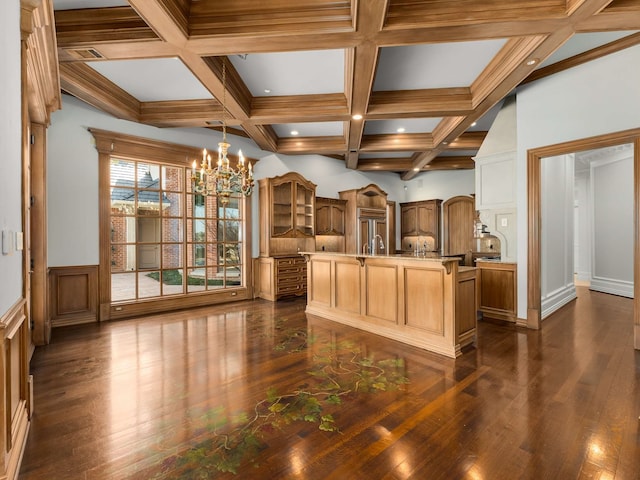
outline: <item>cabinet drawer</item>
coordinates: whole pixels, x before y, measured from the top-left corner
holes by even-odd
[[[277,273],[279,277],[283,276],[292,275],[297,275],[302,273],[306,273],[306,269],[302,266],[289,266],[287,267],[279,268],[277,272]]]
[[[303,257],[299,256],[294,256],[296,257],[289,257],[277,258],[276,260],[276,264],[278,268],[286,266],[299,265],[303,265],[305,264],[305,260]]]
[[[306,283],[304,286],[299,284],[294,285],[278,286],[277,291],[277,295],[283,295],[292,294],[301,295],[306,293]]]
[[[288,284],[306,283],[306,275],[298,273],[299,274],[282,277],[279,277],[277,282],[278,286]]]

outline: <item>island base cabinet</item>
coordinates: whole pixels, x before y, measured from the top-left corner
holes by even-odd
[[[319,316],[390,338],[453,358],[461,355],[461,349],[475,341],[477,305],[476,284],[476,268],[461,267],[453,260],[429,261],[410,257],[360,256],[344,254],[321,253],[313,254],[304,252],[307,259],[307,313]]]
[[[476,265],[478,272],[478,296],[479,310],[483,318],[489,318],[517,323],[517,271],[515,263],[508,263],[485,261],[477,261]]]

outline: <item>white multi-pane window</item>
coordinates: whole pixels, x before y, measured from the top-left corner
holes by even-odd
[[[110,164],[110,245],[111,302],[122,302],[238,287],[244,285],[243,264],[243,199],[234,196],[224,205],[215,197],[205,197],[191,192],[191,175],[186,167],[111,157]]]

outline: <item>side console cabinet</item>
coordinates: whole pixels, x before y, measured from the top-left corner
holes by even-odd
[[[266,257],[261,257],[257,259],[258,276],[259,280],[258,285],[258,296],[267,300],[274,301],[287,296],[302,296],[306,294],[307,290],[307,267],[304,258],[300,255],[294,255],[292,256]]]
[[[517,323],[517,265],[513,263],[494,261],[488,261],[476,260],[476,266],[479,286],[478,291],[478,306],[483,318],[490,318]]]

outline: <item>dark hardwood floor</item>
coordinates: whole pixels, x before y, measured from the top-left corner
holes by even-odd
[[[24,480],[173,479],[232,478],[255,479],[563,479],[640,479],[640,352],[633,350],[632,300],[579,289],[579,298],[544,321],[542,331],[530,331],[496,323],[480,322],[478,344],[454,360],[305,314],[305,300],[287,300],[274,303],[258,300],[110,323],[55,329],[51,345],[36,349],[33,360],[35,410],[19,478]]]

